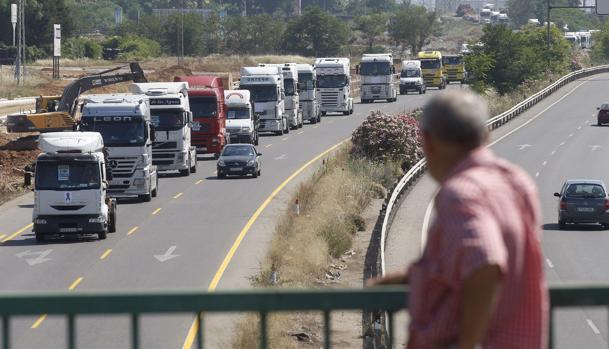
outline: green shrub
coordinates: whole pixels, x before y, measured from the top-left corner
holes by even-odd
[[[143,59],[157,57],[161,55],[161,47],[158,42],[144,37],[133,35],[122,37],[115,36],[109,38],[102,44],[104,48],[111,48],[120,49],[121,52],[119,57],[126,60],[141,60]]]

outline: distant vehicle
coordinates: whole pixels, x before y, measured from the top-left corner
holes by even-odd
[[[299,75],[295,63],[286,63],[284,64],[259,64],[258,67],[277,67],[280,69],[283,76],[283,83],[285,96],[284,103],[284,111],[291,129],[297,129],[303,127],[303,120],[299,103],[298,79]]]
[[[442,54],[438,51],[423,51],[418,53],[418,58],[420,61],[424,79],[427,87],[437,87],[438,89],[442,89],[446,88],[447,82],[446,77],[444,71],[442,59]]]
[[[602,225],[605,229],[609,229],[609,199],[605,185],[601,180],[579,179],[574,180],[567,180],[559,193],[553,195],[559,198],[558,213],[558,220],[560,229],[564,229],[567,223],[597,223]]]
[[[400,76],[400,85],[399,89],[400,94],[406,94],[410,91],[415,91],[421,94],[426,93],[426,85],[423,79],[421,67],[421,62],[416,60],[412,60],[408,61],[403,61]]]
[[[484,23],[487,19],[488,20],[490,21],[492,10],[487,8],[485,8],[481,10],[479,14],[480,21]]]
[[[469,44],[465,43],[464,43],[461,45],[460,54],[465,55],[471,53],[471,51],[469,47]]]
[[[188,82],[188,95],[190,107],[192,114],[191,143],[196,149],[198,155],[205,154],[213,154],[218,157],[226,143],[226,111],[224,97],[224,88],[222,78],[215,76],[182,76],[175,77],[174,81],[179,81]]]
[[[250,91],[246,90],[225,90],[225,100],[227,111],[227,116],[226,127],[230,143],[248,143],[258,145],[259,141],[258,129],[260,123],[258,115],[255,114],[250,97]]]
[[[498,16],[497,22],[500,24],[509,25],[509,19],[508,15],[504,13],[500,13]]]
[[[254,103],[254,112],[260,115],[260,132],[272,132],[279,135],[290,132],[289,122],[285,113],[285,95],[283,79],[283,75],[280,68],[275,66],[271,67],[242,67],[240,72],[241,76],[239,85],[239,89],[249,90],[251,94],[251,98]]]
[[[116,201],[107,195],[108,165],[104,152],[104,142],[99,132],[51,132],[40,135],[38,146],[42,152],[37,158],[35,165],[35,189],[33,216],[33,229],[37,241],[43,241],[46,235],[56,234],[70,235],[97,234],[99,239],[106,239],[107,233],[116,232],[117,207]]]
[[[575,33],[580,37],[580,44],[582,49],[591,49],[592,47],[592,33],[589,31],[580,31]]]
[[[495,23],[495,24],[499,23],[499,18],[500,12],[498,11],[491,11],[491,13],[490,17],[491,23]]]
[[[531,25],[540,26],[541,24],[539,20],[540,19],[528,19],[527,24]]]
[[[609,103],[605,103],[607,104],[603,104],[599,107],[597,107],[598,112],[597,117],[597,123],[599,127],[605,123],[609,123]]]
[[[224,178],[228,175],[238,175],[242,176],[251,174],[254,179],[261,175],[261,169],[262,165],[261,156],[262,154],[257,152],[256,148],[250,144],[229,144],[223,150],[217,163],[217,178]]]
[[[581,47],[581,39],[578,33],[572,32],[568,32],[564,33],[564,38],[571,43],[574,47],[579,48]]]
[[[312,124],[314,124],[321,121],[321,116],[319,96],[317,92],[317,78],[315,70],[313,66],[309,64],[297,64],[298,76],[298,83],[300,103],[299,106],[300,107],[303,120],[307,120]]]
[[[385,100],[389,102],[393,102],[397,101],[397,96],[398,92],[396,84],[395,68],[393,65],[393,55],[390,53],[384,53],[380,54],[363,54],[360,64],[357,68],[361,78],[361,99],[362,103],[371,103],[377,100]]]
[[[315,62],[315,70],[317,78],[317,89],[319,93],[320,103],[320,109],[323,117],[328,113],[339,112],[345,115],[353,114],[353,99],[351,95],[350,58],[317,58]]]
[[[459,82],[462,84],[466,82],[467,76],[467,72],[465,66],[465,62],[462,55],[444,55],[442,58],[443,65],[446,73],[447,83],[455,82]]]

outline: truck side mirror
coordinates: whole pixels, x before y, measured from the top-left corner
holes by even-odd
[[[156,140],[155,127],[153,124],[149,124],[150,139],[154,142]]]
[[[360,66],[358,65],[357,64],[355,68],[356,70],[356,74],[360,74],[359,73]]]

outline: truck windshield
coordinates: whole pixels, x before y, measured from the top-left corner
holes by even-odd
[[[101,181],[99,163],[91,161],[84,161],[80,162],[76,161],[64,160],[66,161],[39,161],[36,166],[35,184],[36,190],[76,190],[99,189]]]
[[[348,80],[346,75],[319,75],[317,78],[319,88],[341,88],[347,85]]]
[[[294,96],[295,94],[295,90],[294,79],[289,78],[284,80],[285,95],[288,96]]]
[[[140,146],[145,144],[147,137],[145,123],[142,119],[136,119],[127,122],[115,121],[97,121],[92,118],[84,118],[80,127],[80,131],[88,131],[101,133],[105,145],[111,147],[117,147]]]
[[[409,78],[420,77],[420,71],[418,70],[412,69],[408,69],[406,70],[402,70],[401,73],[401,77],[404,78]]]
[[[311,90],[315,88],[314,84],[313,75],[312,73],[300,73],[298,74],[299,84],[303,90]]]
[[[461,57],[455,56],[457,57],[443,57],[443,64],[454,65],[458,65],[462,63],[462,57]]]
[[[424,69],[439,69],[441,66],[440,61],[437,59],[431,59],[427,60],[421,60],[421,68]]]
[[[216,98],[210,97],[190,97],[189,101],[191,110],[193,114],[193,118],[213,118],[217,117],[217,103]]]
[[[277,101],[277,88],[273,85],[243,85],[239,87],[243,89],[249,90],[251,95],[251,99],[255,102],[266,102]]]
[[[250,110],[246,108],[229,108],[227,114],[227,118],[230,119],[249,119],[250,117]]]
[[[375,76],[388,75],[392,74],[391,64],[388,62],[362,62],[360,65],[360,75],[365,76]]]
[[[185,117],[183,111],[178,109],[158,109],[154,110],[151,110],[151,120],[154,126],[156,131],[173,131],[178,130],[184,127],[186,123]]]

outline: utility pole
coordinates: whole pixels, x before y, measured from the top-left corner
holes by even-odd
[[[184,0],[181,0],[180,13],[180,22],[178,30],[178,41],[177,43],[178,47],[177,58],[178,62],[178,66],[183,66],[184,64],[184,10],[185,12],[184,5]]]
[[[17,82],[18,86],[20,83],[25,71],[24,64],[26,60],[25,51],[25,36],[24,13],[24,0],[18,0],[17,9],[17,56],[15,64],[15,73],[14,78]]]

